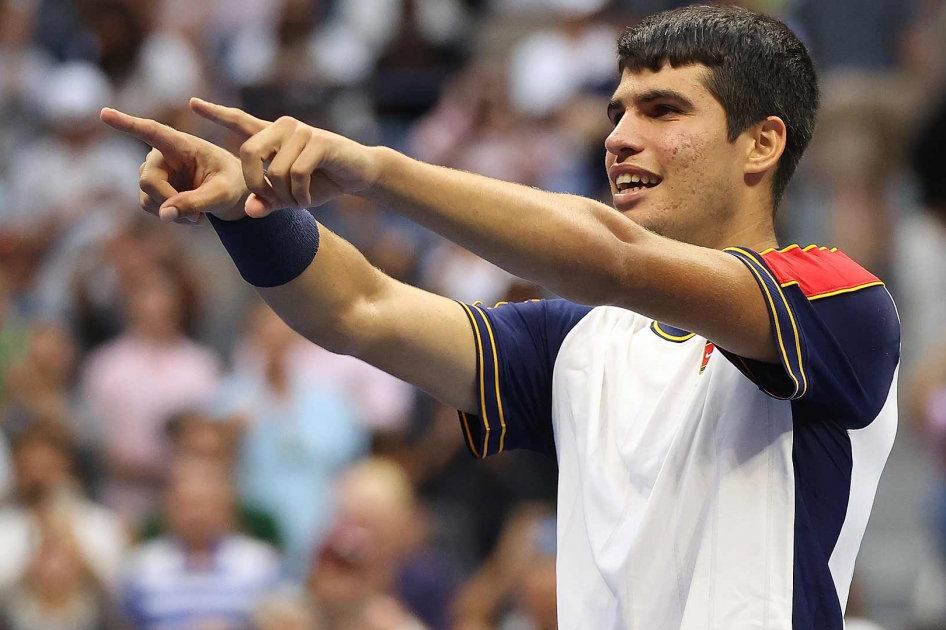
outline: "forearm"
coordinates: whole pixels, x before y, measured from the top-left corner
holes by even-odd
[[[318,252],[312,263],[300,276],[281,286],[257,289],[260,295],[287,324],[311,341],[334,352],[352,355],[360,354],[359,324],[360,314],[369,308],[375,294],[379,292],[384,276],[352,245],[320,225],[321,240]]]
[[[286,323],[309,340],[335,352],[351,354],[357,327],[353,322],[355,315],[377,290],[383,275],[369,263],[357,249],[308,217],[274,233],[253,231],[261,225],[258,221],[286,221],[286,215],[263,220],[243,219],[236,231],[226,232],[232,224],[215,222],[214,227],[244,278],[255,287],[261,296]],[[300,258],[286,268],[282,268],[284,257]],[[281,212],[298,213],[303,211],[286,210]]]
[[[588,302],[607,300],[620,266],[623,246],[646,233],[642,228],[608,206],[583,197],[554,193],[416,161],[389,149],[379,148],[380,180],[363,195],[465,247],[516,275],[536,282],[567,298]]]
[[[353,246],[324,228],[319,229],[310,214],[297,210],[282,210],[263,219],[244,219],[234,224],[214,220],[214,226],[239,270],[284,321],[309,340],[333,352],[354,356],[422,389],[447,404],[466,411],[476,412],[476,358],[473,331],[463,308],[455,302],[396,281],[374,268]]]

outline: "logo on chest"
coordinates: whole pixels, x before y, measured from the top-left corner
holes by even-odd
[[[706,368],[709,360],[716,346],[711,342],[707,341],[704,348],[704,351],[700,369],[698,374],[702,375]]]

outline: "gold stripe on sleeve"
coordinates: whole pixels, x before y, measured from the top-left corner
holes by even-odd
[[[480,409],[485,430],[483,456],[484,458],[488,453],[488,441],[490,430],[487,414],[485,399],[484,374],[484,361],[482,340],[478,323],[476,321],[475,316],[466,304],[461,303],[473,324],[479,356],[479,375],[480,397],[481,402]]]
[[[880,281],[871,282],[853,287],[847,288],[825,293],[808,296],[810,301],[846,293],[854,292],[863,289],[875,286],[884,286],[884,282]]]
[[[500,391],[499,366],[495,340],[489,320],[480,308],[490,338],[494,363],[495,383],[496,398],[501,426],[501,432],[499,448],[498,452],[502,452],[504,448],[504,441],[506,433],[506,427],[502,402]]]
[[[779,283],[764,264],[759,261],[749,252],[738,248],[734,248],[748,256],[759,265],[762,270],[770,279],[776,287],[780,297],[788,313],[793,330],[796,350],[803,385],[802,390],[798,397],[802,396],[807,392],[808,384],[807,377],[805,373],[802,357],[798,329],[794,317],[792,309],[783,292]],[[776,314],[776,320],[778,319]]]
[[[757,261],[744,250],[740,248],[730,248],[731,250],[736,251],[748,257],[752,264],[746,265],[756,277],[764,292],[769,303],[776,329],[776,334],[781,352],[790,377],[795,385],[795,392],[788,398],[793,398],[798,392],[801,386],[791,367],[787,354],[782,335],[781,328],[779,321],[779,316],[775,306],[774,301],[767,285],[761,275],[755,268]]]
[[[476,447],[471,434],[469,426],[469,420],[467,415],[464,411],[460,411],[461,420],[463,425],[468,446],[476,458],[480,458],[482,457]]]

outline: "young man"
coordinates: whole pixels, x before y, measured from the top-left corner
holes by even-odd
[[[899,324],[893,302],[880,281],[839,252],[817,247],[777,249],[772,216],[814,127],[818,93],[813,66],[801,42],[779,21],[733,7],[692,7],[652,16],[624,34],[619,43],[621,80],[608,109],[614,128],[605,145],[615,207],[419,163],[385,148],[370,148],[288,118],[268,124],[236,110],[194,100],[193,110],[248,137],[238,160],[202,140],[106,109],[103,120],[155,146],[142,168],[142,206],[169,221],[208,215],[242,274],[287,322],[316,343],[375,364],[461,410],[461,426],[471,453],[480,457],[513,448],[531,448],[557,457],[560,470],[558,517],[559,628],[735,629],[750,628],[840,629],[853,567],[878,481],[896,432],[895,384],[899,353]],[[360,194],[404,214],[521,276],[538,281],[567,299],[483,307],[464,305],[397,283],[370,266],[352,247],[291,208],[317,206],[340,194]]]

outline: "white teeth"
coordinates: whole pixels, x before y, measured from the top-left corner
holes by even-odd
[[[660,180],[659,177],[636,173],[631,174],[627,173],[622,173],[615,180],[615,185],[619,187],[629,186],[633,184],[640,184],[646,186],[659,184]]]

